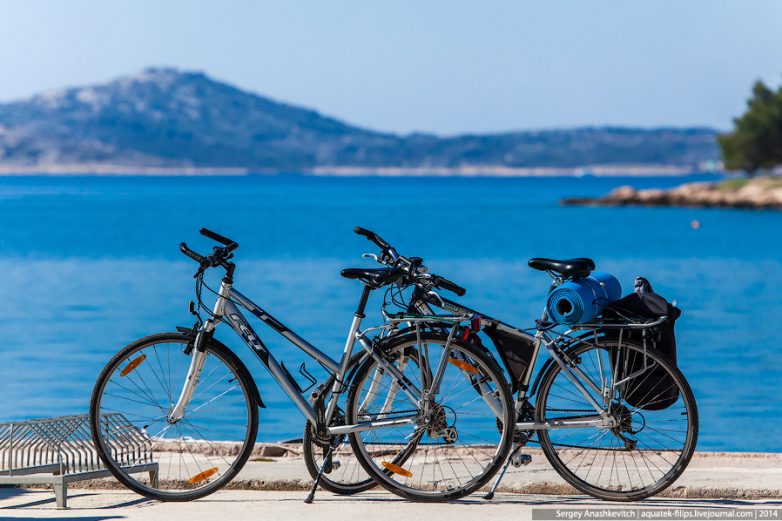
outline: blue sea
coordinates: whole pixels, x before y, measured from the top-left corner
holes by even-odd
[[[666,188],[682,182],[715,179],[707,175],[682,178],[368,178],[313,177],[292,175],[220,177],[0,177],[0,316],[3,324],[0,345],[0,421],[85,412],[94,382],[103,365],[120,347],[141,336],[193,323],[186,306],[194,294],[194,264],[177,251],[180,240],[206,252],[210,243],[198,234],[199,227],[210,227],[238,241],[236,286],[294,330],[334,357],[339,356],[359,293],[359,284],[339,277],[342,267],[372,265],[360,256],[374,247],[351,231],[357,224],[377,231],[405,254],[421,256],[432,270],[469,288],[464,303],[517,326],[532,327],[542,308],[550,279],[525,265],[530,256],[593,256],[600,269],[617,275],[628,292],[636,275],[648,277],[658,293],[677,301],[684,314],[677,324],[680,366],[694,388],[701,414],[700,450],[782,451],[782,346],[778,338],[782,306],[782,212],[740,210],[561,207],[562,197],[601,195],[620,185]],[[240,352],[254,373],[268,409],[261,410],[260,440],[276,441],[300,436],[304,420],[256,361],[227,329],[218,329],[217,336]],[[290,367],[297,367],[305,356],[259,325],[263,340]],[[379,296],[372,297],[368,321],[379,321]]]

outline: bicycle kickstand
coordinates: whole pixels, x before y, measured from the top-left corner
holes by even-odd
[[[311,490],[308,496],[304,501],[306,504],[310,504],[313,502],[316,491],[319,485],[319,483],[326,468],[331,466],[332,462],[331,460],[333,451],[335,447],[332,445],[330,445],[328,450],[324,455],[323,463],[321,465],[318,473],[315,479]]]
[[[488,500],[492,500],[497,489],[506,472],[514,457],[522,448],[522,444],[517,444],[513,450],[512,450],[502,468],[494,484],[488,493],[483,496],[483,499]]]

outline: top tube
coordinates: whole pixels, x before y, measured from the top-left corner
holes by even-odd
[[[237,290],[232,287],[229,292],[229,296],[256,317],[310,356],[317,361],[333,374],[337,373],[339,369],[339,362],[330,357],[308,342],[300,336],[288,328],[275,318]]]

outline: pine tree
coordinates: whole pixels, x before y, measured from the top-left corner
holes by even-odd
[[[782,86],[775,92],[759,80],[753,87],[752,95],[747,104],[747,111],[741,116],[734,119],[734,131],[718,137],[725,168],[731,170],[742,170],[752,177],[758,170],[771,169],[782,164]]]

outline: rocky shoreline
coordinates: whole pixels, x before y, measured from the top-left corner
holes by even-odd
[[[731,208],[746,209],[765,209],[782,210],[782,177],[762,177],[753,179],[731,179],[716,183],[689,183],[669,190],[657,189],[637,190],[627,185],[617,188],[606,196],[597,198],[581,197],[568,198],[561,201],[561,204],[569,206],[628,206],[661,207]]]

